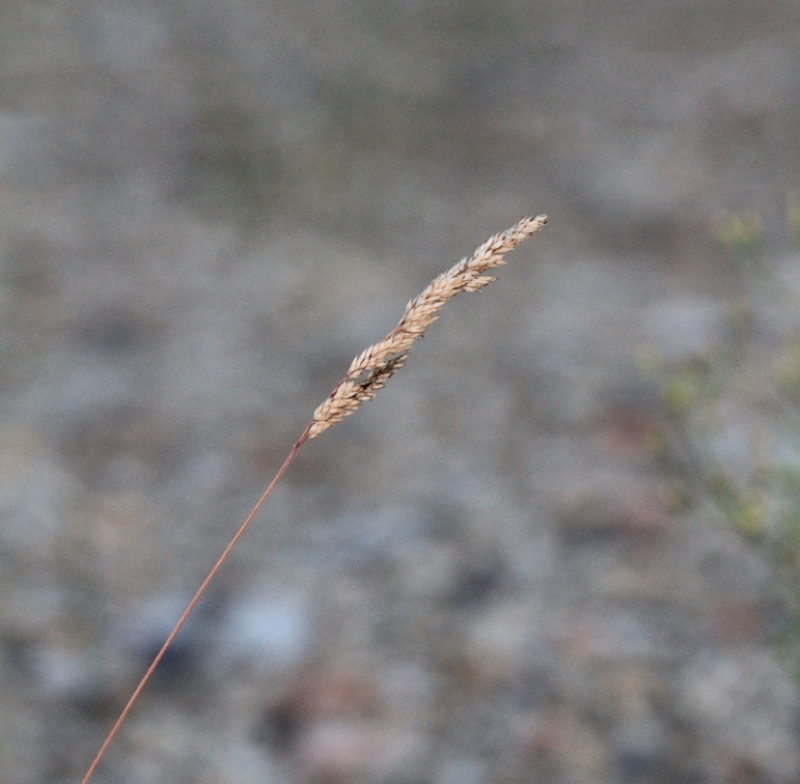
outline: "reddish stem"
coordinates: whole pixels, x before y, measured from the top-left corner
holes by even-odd
[[[266,489],[220,556],[185,609],[129,699],[96,755],[80,784],[87,784],[112,741],[123,724],[138,698],[175,638],[209,585],[216,575],[232,550],[242,536],[293,460],[302,444],[307,440],[312,423],[311,421]]]

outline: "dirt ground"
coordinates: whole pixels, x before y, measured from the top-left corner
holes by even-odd
[[[549,213],[550,225],[512,254],[490,289],[453,302],[378,400],[304,448],[173,648],[92,780],[98,784],[780,784],[800,781],[800,691],[774,640],[788,620],[772,564],[704,508],[678,506],[650,438],[660,416],[657,390],[641,369],[642,351],[680,359],[713,347],[744,285],[711,232],[721,210],[754,210],[761,215],[765,258],[780,280],[781,298],[745,291],[760,329],[755,353],[767,364],[776,345],[799,329],[800,263],[783,224],[787,196],[800,186],[800,5],[796,2],[614,2],[251,0],[5,0],[0,30],[0,780],[13,784],[76,784],[178,614],[352,357],[394,327],[406,302],[437,274],[524,214]],[[737,460],[743,441],[721,443],[722,460]],[[745,392],[757,396],[762,377],[752,371]],[[769,423],[790,435],[791,428],[773,411]]]

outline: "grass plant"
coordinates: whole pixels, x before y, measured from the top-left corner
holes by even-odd
[[[334,387],[327,399],[320,404],[274,477],[199,587],[140,681],[101,746],[80,784],[87,784],[147,683],[196,605],[291,463],[302,445],[357,411],[364,402],[370,400],[407,361],[413,344],[439,316],[439,310],[459,293],[479,291],[497,278],[484,274],[504,263],[504,256],[543,227],[547,221],[546,215],[523,218],[512,227],[493,236],[473,253],[436,278],[417,296],[409,302],[398,324],[380,341],[370,346],[355,358],[345,374]]]

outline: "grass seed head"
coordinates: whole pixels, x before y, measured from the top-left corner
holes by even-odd
[[[545,225],[547,221],[545,214],[523,219],[507,230],[493,236],[473,253],[433,280],[429,286],[409,302],[399,323],[383,340],[367,348],[353,360],[346,374],[337,384],[328,397],[315,411],[308,432],[309,439],[315,437],[357,410],[364,401],[371,400],[393,375],[408,359],[412,345],[438,317],[438,312],[447,302],[460,293],[478,291],[497,279],[483,273],[504,263],[504,256]]]

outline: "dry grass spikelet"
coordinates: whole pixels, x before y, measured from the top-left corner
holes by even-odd
[[[436,278],[417,296],[409,302],[399,323],[383,340],[367,348],[353,360],[345,376],[339,381],[325,401],[315,411],[306,437],[313,438],[358,409],[363,401],[372,399],[388,380],[408,359],[412,345],[438,317],[438,312],[447,302],[460,293],[478,291],[496,279],[483,273],[504,263],[504,256],[546,224],[547,216],[539,215],[532,218],[522,218],[515,226],[493,236],[473,253]]]

